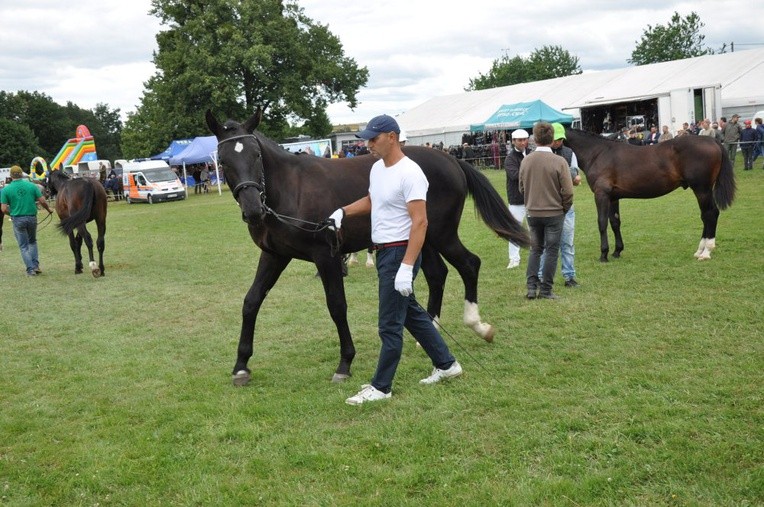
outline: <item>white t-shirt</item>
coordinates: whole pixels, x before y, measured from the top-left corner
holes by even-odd
[[[392,166],[386,167],[381,159],[374,164],[371,170],[369,191],[371,202],[371,238],[373,243],[387,243],[408,240],[410,235],[411,221],[407,206],[408,202],[416,200],[425,200],[429,184],[419,165],[407,157],[405,157]]]

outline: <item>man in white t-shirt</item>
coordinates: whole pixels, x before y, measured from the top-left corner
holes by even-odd
[[[377,265],[379,285],[379,335],[382,343],[376,371],[370,383],[363,386],[357,394],[347,399],[346,403],[353,405],[390,398],[393,379],[402,353],[404,326],[420,344],[432,361],[434,367],[431,375],[419,383],[430,384],[461,375],[463,370],[451,353],[426,311],[417,302],[413,293],[413,282],[421,263],[421,251],[427,229],[426,198],[428,182],[420,167],[404,154],[399,143],[400,129],[396,121],[388,115],[381,115],[370,120],[365,129],[355,135],[366,140],[370,152],[378,159],[371,169],[368,195],[337,210],[330,216],[338,231],[345,216],[371,214],[371,239],[377,254]]]

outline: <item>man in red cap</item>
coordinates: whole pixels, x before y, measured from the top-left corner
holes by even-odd
[[[756,129],[752,128],[752,124],[751,120],[744,120],[744,127],[740,135],[740,141],[741,151],[743,152],[744,160],[744,170],[749,170],[753,169],[753,159],[755,148],[758,144],[760,140],[759,133]]]

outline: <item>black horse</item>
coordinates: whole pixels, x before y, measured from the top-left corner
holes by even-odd
[[[619,200],[623,198],[653,198],[667,194],[679,187],[692,189],[699,204],[703,228],[699,246],[694,256],[700,260],[710,259],[711,252],[715,247],[716,228],[720,210],[729,207],[734,199],[736,187],[732,164],[726,151],[713,137],[689,135],[678,137],[656,145],[648,146],[637,146],[610,140],[578,130],[566,129],[566,144],[573,149],[595,198],[601,243],[601,262],[607,262],[609,249],[607,233],[608,219],[616,241],[613,257],[619,257],[624,248],[620,229],[621,223]]]
[[[105,240],[107,205],[107,196],[103,187],[97,179],[87,178],[71,178],[60,170],[52,170],[49,175],[49,188],[52,194],[56,199],[56,212],[60,219],[58,226],[60,231],[68,236],[70,245],[75,258],[75,274],[81,274],[83,270],[81,248],[83,240],[88,248],[89,258],[89,266],[94,277],[105,276],[105,271],[103,261],[103,254],[105,247]],[[86,227],[86,223],[95,220],[98,232],[96,243],[99,256],[98,264],[94,261],[93,240]]]
[[[237,358],[233,371],[234,385],[245,385],[251,377],[247,364],[253,352],[254,331],[257,315],[265,297],[293,258],[315,263],[322,280],[329,312],[337,328],[340,341],[340,361],[332,380],[340,381],[349,377],[355,350],[347,321],[347,306],[342,274],[342,254],[362,250],[370,246],[370,217],[353,217],[342,221],[341,238],[326,228],[325,219],[338,207],[352,202],[368,193],[370,169],[375,160],[371,155],[340,159],[293,155],[255,130],[262,118],[260,109],[243,125],[230,119],[223,125],[207,110],[207,124],[219,141],[218,151],[228,185],[238,203],[253,240],[262,250],[255,279],[244,300],[241,331]],[[487,341],[493,341],[494,327],[480,321],[477,302],[477,285],[480,259],[465,248],[458,236],[458,227],[467,194],[473,195],[477,211],[489,227],[501,237],[524,246],[529,244],[528,234],[509,213],[501,197],[482,174],[471,166],[437,150],[407,146],[404,152],[421,166],[430,183],[427,200],[428,230],[422,252],[422,269],[429,287],[428,312],[437,320],[440,313],[445,282],[448,271],[444,258],[457,269],[465,285],[464,322]]]

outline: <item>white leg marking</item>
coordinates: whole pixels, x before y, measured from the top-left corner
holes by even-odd
[[[701,254],[702,254],[706,247],[707,239],[703,237],[700,241],[698,248],[694,255],[695,258],[700,258]]]
[[[494,330],[492,326],[481,321],[478,309],[478,305],[465,300],[464,313],[463,320],[466,325],[471,328],[480,336],[489,342],[493,340]]]

